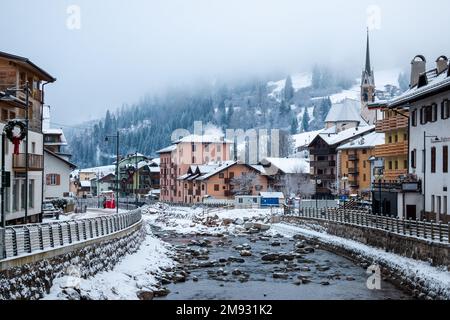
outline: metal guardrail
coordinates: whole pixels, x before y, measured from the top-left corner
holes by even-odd
[[[9,258],[60,247],[93,239],[108,235],[125,229],[137,223],[141,220],[141,209],[136,210],[124,213],[88,219],[72,220],[62,222],[58,222],[37,224],[32,224],[21,226],[8,227],[1,229],[4,233],[4,250],[3,259]],[[0,247],[0,261],[2,258],[2,247]]]
[[[364,211],[358,210],[326,209],[322,210],[318,210],[310,208],[306,208],[302,211],[293,213],[288,210],[284,212],[293,218],[297,217],[306,218],[315,220],[330,221],[342,224],[353,225],[381,230],[406,236],[421,239],[435,241],[443,243],[450,243],[450,223],[446,223],[429,221],[424,221],[377,215],[370,214]]]

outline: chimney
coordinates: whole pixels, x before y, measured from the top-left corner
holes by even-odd
[[[411,72],[410,89],[418,85],[420,73],[421,74],[426,72],[426,61],[425,57],[421,55],[417,55],[411,62]]]
[[[446,56],[442,55],[436,61],[436,63],[437,73],[440,74],[445,71],[447,70],[448,66],[448,59]]]

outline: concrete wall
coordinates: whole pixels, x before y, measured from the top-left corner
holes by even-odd
[[[29,299],[34,300],[42,298],[50,289],[54,279],[67,275],[73,275],[73,270],[77,271],[77,275],[83,278],[88,278],[102,271],[110,270],[120,261],[123,256],[136,252],[146,234],[141,222],[131,227],[111,235],[81,243],[35,254],[12,259],[0,261],[0,300],[4,299],[9,300]]]

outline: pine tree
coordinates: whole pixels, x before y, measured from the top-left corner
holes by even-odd
[[[309,113],[307,107],[305,107],[305,111],[302,120],[302,131],[304,132],[308,132],[309,130],[309,124],[310,120]]]
[[[292,82],[291,76],[289,75],[286,80],[285,84],[284,93],[284,97],[287,102],[289,102],[293,99],[294,95],[294,90]]]
[[[294,115],[291,122],[291,134],[293,134],[293,135],[298,133],[298,125],[299,125],[298,123],[297,116]]]

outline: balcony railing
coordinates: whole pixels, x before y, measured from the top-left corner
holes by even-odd
[[[374,182],[372,186],[374,191],[375,191],[381,188],[383,190],[402,192],[421,192],[421,181],[401,182],[403,181],[382,181],[381,184],[379,181],[375,182]]]
[[[408,145],[406,141],[401,142],[381,145],[375,147],[375,155],[378,157],[392,157],[406,155],[408,154]]]
[[[336,166],[336,161],[331,161],[325,160],[327,161],[311,161],[310,165],[313,167],[319,168],[323,168],[334,167]]]
[[[351,175],[357,175],[359,174],[358,169],[359,168],[349,168],[348,170],[348,174]]]
[[[348,156],[348,160],[351,161],[358,161],[359,159],[358,160],[358,155],[354,154],[352,154]]]
[[[388,181],[396,181],[402,176],[404,176],[408,174],[407,169],[403,169],[393,170],[385,169],[384,175],[384,179]]]
[[[311,150],[310,148],[310,154],[313,155],[326,155],[331,154],[331,153],[330,149],[316,149],[312,148]]]
[[[377,121],[376,124],[376,131],[379,132],[385,132],[402,128],[407,128],[408,126],[408,120],[406,117],[400,116],[396,116],[394,117],[393,117]]]
[[[322,175],[317,175],[319,181],[320,180],[335,180],[336,178],[336,176],[332,174],[320,174]],[[315,176],[313,176],[312,179],[315,179]]]
[[[43,155],[28,154],[28,169],[31,171],[39,171],[43,170]],[[19,154],[17,155],[13,155],[13,169],[16,170],[25,170],[26,168],[26,154]]]

